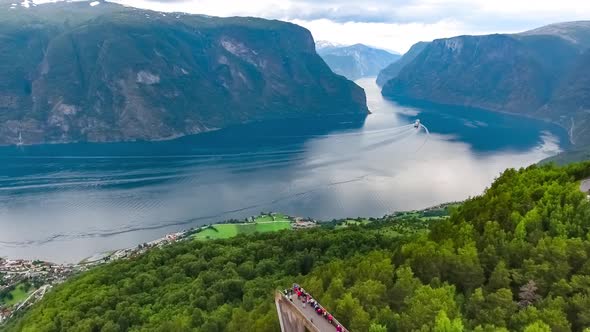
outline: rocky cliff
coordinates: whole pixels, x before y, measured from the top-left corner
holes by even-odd
[[[574,143],[590,143],[590,135],[585,128],[589,119],[590,93],[587,79],[590,68],[588,53],[590,46],[590,22],[570,22],[551,25],[523,33],[510,35],[465,36],[436,40],[431,43],[400,71],[398,75],[385,84],[382,91],[385,96],[396,98],[425,100],[438,103],[471,106],[494,110],[523,114],[557,122],[569,129]]]
[[[15,144],[21,135],[24,144],[82,141],[107,141],[163,139],[200,132],[248,121],[333,113],[368,113],[362,88],[332,72],[315,51],[314,41],[309,31],[289,23],[251,18],[220,18],[174,13],[162,13],[131,8],[104,2],[64,2],[42,5],[14,4],[10,1],[0,0],[0,144]]]

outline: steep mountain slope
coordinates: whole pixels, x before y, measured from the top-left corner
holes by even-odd
[[[541,109],[540,114],[543,116],[554,119],[569,130],[571,141],[576,145],[571,149],[565,151],[554,157],[547,159],[546,162],[555,162],[559,164],[563,164],[590,159],[590,49],[581,55],[576,63],[564,78],[561,84],[556,90],[550,103]]]
[[[508,35],[464,36],[437,40],[428,45],[412,62],[404,67],[396,78],[390,80],[383,86],[383,94],[392,98],[418,99],[445,104],[470,106],[529,115],[559,123],[569,129],[574,143],[590,143],[590,134],[586,134],[585,124],[589,119],[586,106],[589,102],[585,84],[588,71],[587,51],[590,47],[590,22],[572,22],[552,25],[520,34]]]
[[[379,72],[377,79],[377,84],[382,87],[388,81],[396,77],[403,68],[405,66],[410,63],[425,49],[429,42],[420,42],[413,45],[408,52],[403,55],[399,60],[392,63],[388,66]]]
[[[577,51],[565,41],[556,37],[548,37],[537,47],[529,45],[521,39],[506,35],[490,35],[488,36],[464,36],[434,41],[411,63],[404,67],[396,78],[387,82],[383,89],[383,93],[389,96],[400,96],[418,99],[425,99],[439,103],[467,105],[496,110],[502,110],[522,113],[534,111],[546,103],[550,97],[555,80],[556,72],[562,72],[567,66],[555,64],[546,50],[565,50],[554,57],[561,58],[562,54],[570,60],[576,59]]]
[[[576,62],[569,70],[553,93],[550,103],[541,110],[541,114],[553,119],[558,119],[566,126],[570,126],[572,135],[573,143],[580,142],[590,143],[590,50],[586,50],[581,56],[577,58]]]
[[[92,141],[146,140],[168,138],[200,132],[246,121],[337,112],[367,113],[364,91],[353,83],[332,73],[315,51],[313,39],[309,31],[293,24],[250,18],[215,18],[195,15],[167,14],[125,7],[109,3],[65,2],[26,7],[2,1],[0,19],[0,144],[15,144],[20,134],[25,143]]]
[[[350,46],[336,46],[324,43],[316,46],[318,53],[335,73],[342,75],[351,80],[355,80],[362,77],[370,77],[375,76],[384,68],[393,62],[397,61],[401,55],[391,53],[386,51],[366,46],[362,44],[358,44]]]

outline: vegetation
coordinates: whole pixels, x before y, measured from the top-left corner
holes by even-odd
[[[454,210],[460,207],[461,203],[448,203],[439,206],[417,211],[399,212],[394,215],[398,218],[415,218],[423,220],[429,220],[440,219],[449,217]]]
[[[193,238],[200,240],[226,239],[234,237],[240,234],[262,233],[279,231],[291,228],[291,222],[286,215],[276,214],[278,215],[262,215],[256,218],[253,222],[241,223],[225,223],[212,225],[193,235]]]
[[[340,220],[335,222],[335,228],[344,228],[352,226],[359,226],[368,224],[374,221],[369,219],[363,218],[359,218],[355,219],[350,219]]]
[[[460,203],[447,203],[438,206],[416,211],[407,211],[397,212],[387,218],[399,221],[411,221],[415,224],[417,219],[422,222],[426,222],[449,217],[452,211],[460,206]],[[334,220],[330,222],[322,222],[323,227],[340,229],[338,228],[344,228],[352,226],[361,226],[369,224],[376,221],[383,221],[383,219],[358,217],[354,219],[350,218],[346,219]],[[382,230],[382,232],[387,232],[391,234],[395,233],[394,228],[389,228],[386,230]],[[404,230],[403,234],[407,235],[407,230]]]
[[[5,288],[0,293],[0,303],[7,306],[11,306],[19,303],[23,301],[28,297],[30,293],[33,288],[31,284],[25,282],[20,284]]]
[[[564,151],[554,156],[550,157],[546,159],[541,162],[543,164],[550,163],[554,163],[560,165],[568,165],[568,164],[585,160],[590,160],[590,145],[586,145],[584,146],[575,146],[575,148]]]
[[[520,34],[497,34],[474,36],[460,36],[432,41],[421,50],[416,46],[402,59],[383,70],[378,81],[383,87],[382,94],[410,104],[421,104],[425,101],[436,104],[475,107],[489,110],[516,113],[556,123],[567,130],[576,150],[590,145],[590,131],[586,130],[590,123],[590,117],[586,111],[590,106],[590,78],[586,73],[590,65],[590,22],[585,21],[554,24]],[[577,152],[569,157],[581,157],[581,153]],[[408,58],[413,60],[406,64]]]
[[[393,62],[383,69],[379,73],[376,81],[379,86],[382,86],[390,80],[394,79],[400,72],[404,67],[410,63],[428,46],[429,42],[418,42],[412,46],[408,52],[403,55],[398,61]]]
[[[5,326],[8,331],[275,331],[279,328],[273,301],[273,290],[299,282],[352,331],[581,331],[590,327],[590,236],[590,204],[579,188],[579,180],[590,176],[590,162],[561,168],[548,165],[505,171],[483,195],[469,200],[452,210],[450,218],[425,219],[388,217],[362,226],[351,225],[342,229],[320,228],[303,231],[242,235],[227,240],[189,241],[154,251],[128,261],[119,261],[88,272],[56,288],[23,316]]]
[[[127,7],[105,1],[93,7],[86,1],[61,1],[23,8],[20,4],[11,10],[13,1],[0,0],[0,140],[0,144],[17,144],[21,135],[25,144],[57,142],[144,140],[175,137],[252,121],[314,116],[334,113],[364,116],[368,112],[364,90],[333,72],[315,52],[311,32],[291,23],[253,18],[221,18],[177,13],[169,14]]]

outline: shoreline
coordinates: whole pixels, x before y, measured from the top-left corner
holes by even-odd
[[[210,238],[198,239],[196,235],[217,227],[228,226],[243,227],[260,225],[283,224],[288,223],[289,229],[294,230],[302,228],[310,228],[319,226],[318,222],[309,218],[292,217],[287,215],[270,212],[256,217],[252,216],[241,220],[229,220],[167,234],[160,238],[131,247],[101,252],[85,258],[76,263],[67,263],[61,264],[35,259],[13,259],[0,257],[0,279],[3,285],[0,290],[10,293],[20,290],[26,294],[25,298],[13,304],[0,304],[0,325],[16,313],[26,309],[41,299],[49,289],[66,281],[72,277],[96,267],[120,260],[133,258],[143,254],[150,250],[167,246],[183,241],[208,241]],[[279,230],[270,228],[267,232]]]
[[[293,226],[299,224],[303,226],[294,226],[295,229],[309,228],[304,226],[310,223],[316,224],[319,226],[323,224],[329,224],[337,219],[327,220],[318,220],[308,217],[297,217],[283,214],[279,212],[270,212],[265,214],[260,214],[256,216],[251,216],[241,220],[230,219],[182,230],[175,232],[167,233],[160,237],[146,242],[137,243],[131,247],[109,249],[109,250],[95,253],[89,256],[83,258],[76,262],[64,262],[58,263],[47,260],[40,259],[37,257],[25,259],[18,257],[0,256],[0,262],[5,261],[36,261],[51,264],[57,266],[63,266],[84,265],[98,260],[97,257],[102,257],[111,256],[118,252],[131,250],[143,245],[163,243],[167,241],[175,242],[212,227],[223,225],[272,224],[272,221],[257,221],[254,219],[267,215],[280,215],[290,219]],[[441,203],[412,210],[394,211],[387,213],[381,217],[394,216],[399,214],[410,213],[424,212],[443,209],[450,206],[459,205],[464,201],[454,201]],[[342,218],[337,220],[353,220],[359,217]],[[365,218],[370,220],[370,217]]]
[[[309,218],[295,217],[279,213],[269,212],[246,218],[242,220],[228,220],[169,234],[149,242],[141,243],[134,247],[119,249],[95,254],[84,259],[77,263],[57,264],[39,260],[10,259],[0,258],[0,276],[4,282],[4,286],[0,286],[0,291],[12,292],[27,287],[24,291],[26,297],[14,304],[0,304],[0,325],[21,310],[25,310],[43,298],[47,291],[77,275],[90,269],[111,263],[119,260],[130,259],[146,253],[150,250],[165,247],[183,241],[206,241],[232,238],[241,234],[263,233],[289,230],[294,231],[319,227],[324,224],[335,229],[371,224],[375,218],[348,218],[322,222]],[[419,210],[393,212],[382,217],[403,220],[407,218],[417,218],[421,220],[435,220],[441,218],[448,217],[453,208],[461,205],[461,201],[442,203]],[[236,233],[224,234],[224,228],[244,228]],[[274,225],[282,227],[257,229],[256,225]],[[206,235],[206,232],[221,235],[221,237]],[[289,227],[284,227],[287,222]]]
[[[77,140],[51,141],[36,143],[24,143],[20,144],[16,143],[13,144],[1,143],[0,148],[19,148],[43,146],[45,145],[52,146],[63,145],[86,144],[114,144],[137,143],[150,143],[174,141],[175,140],[214,132],[234,127],[259,123],[278,121],[302,120],[338,116],[361,117],[365,117],[374,113],[367,107],[366,112],[356,112],[350,111],[339,113],[304,114],[279,118],[257,119],[230,124],[222,127],[204,128],[198,132],[188,133],[181,133],[165,137],[161,137],[145,139],[132,139],[110,140]]]
[[[569,128],[561,123],[557,121],[547,118],[542,118],[536,117],[530,114],[517,113],[493,108],[487,108],[478,106],[435,102],[424,99],[415,99],[411,98],[382,95],[385,99],[393,101],[403,106],[418,107],[429,106],[458,107],[468,109],[504,114],[542,122],[554,125],[562,129],[567,134],[568,140],[568,149],[563,151],[567,151],[574,150],[570,148],[577,146],[573,140],[573,126]]]

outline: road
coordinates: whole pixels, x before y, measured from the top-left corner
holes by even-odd
[[[50,286],[51,285],[44,285],[30,295],[19,305],[17,307],[14,311],[14,312],[18,311],[23,307],[33,298],[38,295],[41,297],[43,297]]]

